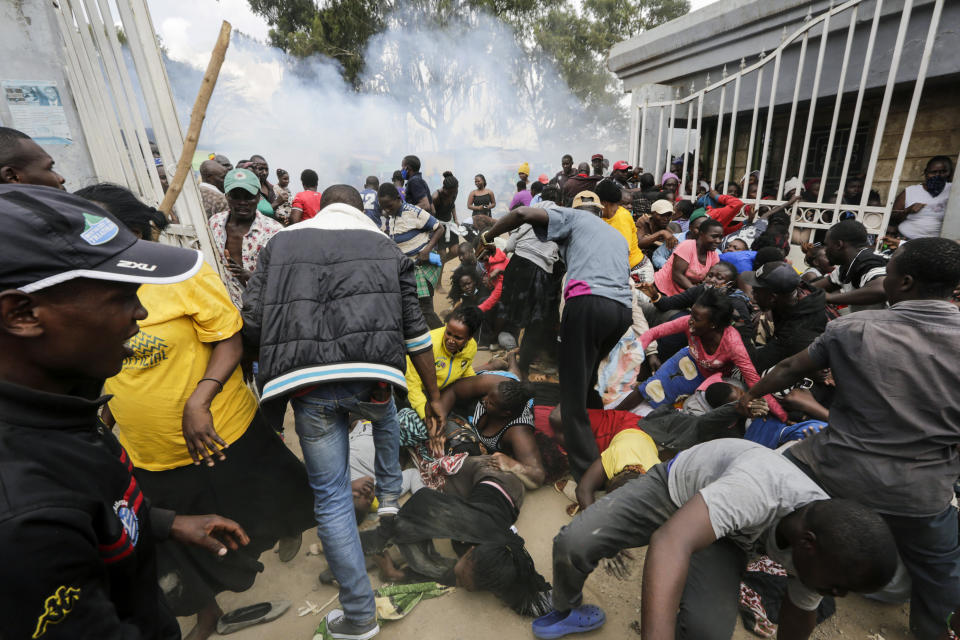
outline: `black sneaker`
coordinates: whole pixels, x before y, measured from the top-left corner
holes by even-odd
[[[343,611],[339,609],[333,609],[326,617],[326,628],[331,637],[337,640],[367,640],[377,635],[380,630],[376,617],[365,623],[356,623],[351,621],[346,618]]]

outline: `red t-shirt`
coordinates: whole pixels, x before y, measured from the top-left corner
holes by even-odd
[[[320,209],[321,199],[321,193],[316,191],[308,190],[297,193],[290,207],[299,209],[303,212],[300,220],[307,220],[315,216]]]

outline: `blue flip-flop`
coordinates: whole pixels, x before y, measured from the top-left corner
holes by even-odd
[[[554,640],[573,633],[587,632],[600,628],[605,623],[606,617],[604,611],[595,605],[582,605],[567,612],[560,612],[555,610],[533,621],[532,628],[534,635],[542,640]]]

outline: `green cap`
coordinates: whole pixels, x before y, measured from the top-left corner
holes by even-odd
[[[693,223],[692,222],[697,219],[701,217],[707,217],[707,213],[705,209],[701,207],[692,212],[689,218],[689,222]]]
[[[234,189],[242,189],[251,194],[256,194],[260,191],[261,185],[259,178],[252,172],[246,169],[231,169],[224,178],[224,192],[228,193]]]

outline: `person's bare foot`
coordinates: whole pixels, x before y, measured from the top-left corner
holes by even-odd
[[[184,638],[184,640],[207,640],[216,630],[217,622],[224,613],[215,600],[198,612],[196,625]]]
[[[380,577],[383,582],[395,582],[402,581],[405,576],[405,572],[397,568],[393,562],[388,552],[384,551],[383,553],[373,556],[374,560],[380,571]]]

